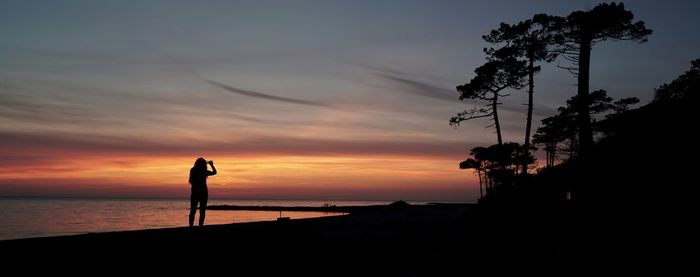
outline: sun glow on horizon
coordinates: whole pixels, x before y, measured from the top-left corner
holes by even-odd
[[[383,195],[391,196],[390,191],[396,191],[398,196],[407,191],[420,195],[420,191],[433,191],[437,188],[450,191],[462,191],[464,195],[453,199],[470,199],[469,190],[473,190],[474,176],[468,172],[456,170],[453,164],[442,159],[433,157],[380,156],[374,157],[330,156],[279,156],[270,155],[261,157],[237,156],[204,156],[214,160],[219,174],[208,179],[212,197],[249,197],[274,198],[286,196],[296,198],[308,196],[349,197],[348,193],[381,191]],[[31,187],[42,182],[50,182],[70,189],[71,183],[90,184],[97,192],[102,185],[113,191],[115,185],[123,185],[125,192],[140,187],[154,188],[158,191],[171,190],[182,192],[184,188],[188,188],[187,180],[189,169],[196,157],[171,156],[155,157],[97,157],[86,160],[58,160],[53,164],[22,170],[7,168],[0,170],[0,178],[26,184],[25,191],[31,191]]]

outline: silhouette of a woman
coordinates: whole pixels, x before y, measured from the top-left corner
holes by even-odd
[[[197,205],[199,204],[200,211],[199,222],[199,227],[204,224],[208,196],[207,181],[207,177],[218,173],[212,161],[207,162],[204,158],[200,157],[195,161],[194,166],[190,169],[189,182],[191,185],[191,205],[189,217],[189,227],[193,226]],[[209,171],[207,167],[207,163],[212,166],[212,171]]]

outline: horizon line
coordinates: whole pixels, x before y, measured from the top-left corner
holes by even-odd
[[[55,199],[78,200],[123,200],[121,199],[131,200],[188,200],[190,197],[159,197],[137,196],[61,196],[63,195],[51,196],[25,195],[11,196],[0,196],[0,199],[4,200],[13,199]],[[430,200],[402,199],[386,200],[388,199],[288,199],[256,198],[248,198],[210,197],[209,200],[233,200],[256,201],[339,201],[360,202],[364,201],[371,202],[388,202],[390,203],[399,201],[412,202],[441,203],[477,203],[474,201],[466,201]]]

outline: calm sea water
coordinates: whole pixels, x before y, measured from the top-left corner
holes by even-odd
[[[38,198],[14,198],[4,199],[0,198],[0,240],[100,232],[175,227],[188,226],[189,199],[82,199]],[[280,214],[274,211],[223,211],[207,210],[205,225],[277,220]],[[209,199],[209,205],[227,204],[232,205],[314,206],[320,206],[327,204],[342,206],[349,205],[367,205],[388,204],[390,201],[295,201],[273,200],[223,200]],[[312,212],[285,212],[281,215],[294,219],[340,215],[340,213]],[[197,212],[196,224],[199,214]]]

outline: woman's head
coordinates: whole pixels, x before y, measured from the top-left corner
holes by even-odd
[[[206,170],[207,166],[207,162],[204,158],[200,157],[195,161],[193,168],[204,169]]]

